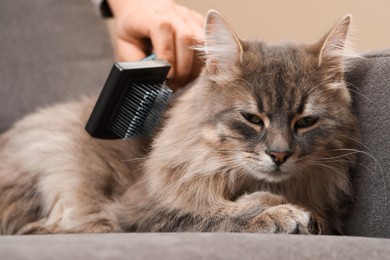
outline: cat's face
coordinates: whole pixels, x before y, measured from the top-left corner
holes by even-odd
[[[351,99],[343,78],[343,68],[339,58],[320,56],[332,51],[323,46],[330,37],[340,37],[331,35],[315,45],[305,45],[285,44],[277,46],[269,46],[260,42],[240,42],[232,35],[229,52],[209,53],[207,68],[203,76],[207,87],[204,88],[207,98],[204,105],[207,111],[208,122],[203,124],[202,135],[219,154],[220,160],[234,168],[248,173],[258,178],[273,182],[285,180],[308,169],[333,168],[332,164],[337,160],[343,160],[344,155],[350,153],[356,144],[355,138],[357,134],[355,117],[351,113]],[[221,24],[213,25],[212,30],[221,30]],[[346,31],[341,38],[345,40]],[[217,48],[218,43],[212,48]]]

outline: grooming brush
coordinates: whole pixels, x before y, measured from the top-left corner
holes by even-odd
[[[87,132],[93,137],[103,139],[126,139],[135,136],[146,135],[151,135],[156,127],[160,122],[172,92],[164,83],[170,67],[169,63],[163,60],[156,60],[153,54],[143,60],[134,62],[119,62],[114,64],[88,121],[86,127]]]

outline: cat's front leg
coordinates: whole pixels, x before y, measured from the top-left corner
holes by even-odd
[[[248,219],[247,223],[242,231],[249,232],[272,233],[303,234],[321,234],[323,229],[321,224],[322,222],[319,217],[303,207],[289,203],[283,196],[275,195],[268,192],[256,192],[249,195],[244,195],[237,200],[236,202],[243,206],[248,206],[241,217]],[[253,212],[260,212],[254,215]],[[251,214],[251,217],[244,215]]]
[[[118,232],[122,231],[119,226],[115,223],[109,220],[105,219],[98,219],[93,221],[87,222],[81,225],[75,227],[69,228],[64,228],[57,224],[53,224],[47,225],[47,219],[42,219],[35,222],[30,223],[20,228],[16,234],[21,235],[54,234],[89,233],[107,233]]]

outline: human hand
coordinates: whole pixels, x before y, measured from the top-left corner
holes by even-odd
[[[123,61],[131,61],[140,60],[152,52],[156,53],[157,58],[167,60],[172,66],[168,76],[167,84],[175,89],[185,84],[196,77],[199,73],[202,65],[195,55],[195,51],[190,47],[203,39],[204,30],[203,26],[204,22],[203,16],[183,6],[177,5],[171,0],[108,0],[111,9],[115,19],[115,31],[114,36],[118,60]]]

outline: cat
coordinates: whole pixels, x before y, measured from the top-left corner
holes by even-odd
[[[246,41],[239,39],[231,27],[217,11],[212,10],[207,13],[204,46],[197,50],[204,52],[205,66],[199,78],[175,98],[154,138],[135,138],[124,141],[108,141],[91,138],[83,129],[96,100],[92,97],[43,109],[22,119],[0,137],[0,234],[96,233],[101,232],[173,232],[177,231],[286,233],[293,234],[341,234],[343,230],[342,220],[352,195],[349,172],[356,160],[354,150],[358,148],[359,138],[358,122],[353,112],[351,97],[344,78],[346,54],[351,15],[344,16],[324,37],[314,44],[300,44],[289,42],[271,46],[261,41]]]

